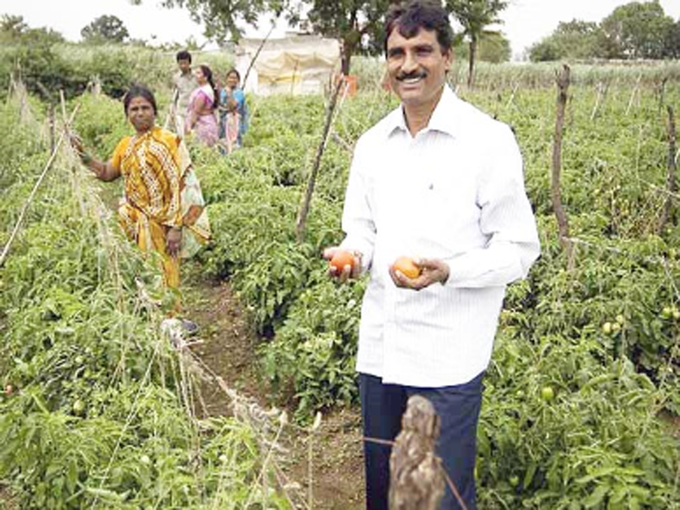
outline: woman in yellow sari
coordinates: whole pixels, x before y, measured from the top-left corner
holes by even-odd
[[[124,177],[124,195],[118,211],[121,225],[130,239],[135,240],[143,251],[153,250],[161,254],[165,284],[170,288],[178,289],[180,281],[180,257],[192,255],[210,236],[210,229],[199,185],[192,168],[186,147],[178,136],[155,125],[157,110],[155,98],[147,88],[140,86],[133,86],[124,97],[124,107],[127,118],[137,132],[133,135],[122,139],[116,148],[110,161],[106,162],[97,160],[84,151],[81,141],[75,136],[71,141],[78,152],[82,161],[100,180],[108,182]]]

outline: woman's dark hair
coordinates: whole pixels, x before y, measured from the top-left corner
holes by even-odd
[[[153,94],[147,87],[137,84],[133,84],[130,88],[125,95],[123,99],[124,111],[127,116],[128,108],[130,103],[134,98],[141,97],[147,100],[152,106],[155,115],[157,115],[157,106],[155,98]]]
[[[216,109],[219,98],[219,92],[214,82],[213,74],[210,68],[206,65],[199,65],[198,67],[200,68],[203,74],[206,78],[212,89],[214,94],[214,99],[212,105],[212,109]]]
[[[190,64],[192,61],[192,57],[189,51],[185,50],[181,50],[183,51],[179,51],[176,55],[176,61],[178,62],[181,60],[188,60]]]
[[[240,84],[241,78],[241,76],[239,72],[236,68],[232,68],[226,73],[226,77],[230,76],[228,75],[234,74],[236,75]]]
[[[453,41],[453,33],[447,12],[442,7],[440,1],[428,0],[412,0],[408,3],[392,6],[387,14],[385,22],[385,32],[384,49],[387,54],[387,41],[392,32],[396,28],[402,36],[408,39],[416,36],[421,28],[427,30],[436,32],[439,45],[444,53],[451,49]]]

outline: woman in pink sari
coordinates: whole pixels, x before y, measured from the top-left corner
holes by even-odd
[[[200,65],[195,69],[194,74],[199,85],[191,94],[188,109],[186,131],[187,134],[194,131],[198,139],[209,146],[213,146],[218,141],[219,135],[219,131],[215,111],[217,104],[217,90],[214,83],[211,69],[205,65]]]

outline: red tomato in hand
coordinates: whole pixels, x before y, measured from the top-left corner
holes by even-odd
[[[403,256],[397,259],[393,264],[393,268],[395,271],[399,271],[405,276],[410,279],[414,279],[421,275],[421,268],[417,266],[413,259]]]
[[[350,266],[350,272],[354,270],[355,259],[354,255],[350,252],[346,250],[337,250],[331,260],[329,264],[330,267],[335,270],[336,274],[340,274],[346,266]]]

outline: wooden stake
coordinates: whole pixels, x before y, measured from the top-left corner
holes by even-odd
[[[390,459],[390,473],[389,506],[390,510],[437,510],[445,491],[445,484],[442,467],[435,453],[435,446],[441,430],[440,419],[431,403],[420,395],[415,395],[408,399],[407,408],[402,419],[402,429],[395,441]],[[466,506],[453,486],[454,493],[458,498],[461,509]]]
[[[592,122],[595,118],[603,101],[607,91],[607,86],[603,82],[599,82],[597,86],[597,97],[596,102],[591,113],[590,119]]]
[[[319,169],[324,151],[329,137],[330,130],[334,116],[334,113],[340,91],[346,81],[341,77],[338,81],[332,96],[328,107],[322,139],[317,150],[315,161],[309,178],[307,187],[302,206],[299,212],[296,224],[297,236],[298,243],[304,242],[306,223]]]
[[[665,94],[668,78],[667,76],[662,79],[662,80],[659,86],[659,111],[660,113],[663,108],[663,106],[665,102]]]
[[[636,97],[639,93],[640,85],[642,77],[642,74],[640,74],[637,79],[636,84],[631,94],[631,96],[626,110],[626,114],[627,116],[632,108],[634,101]]]
[[[515,84],[509,99],[505,106],[506,111],[513,104],[516,94],[519,88],[520,84],[519,79]]]
[[[55,130],[56,130],[55,108],[54,104],[50,104],[49,109],[49,126],[50,148],[50,152],[54,152],[56,145],[56,134]]]
[[[241,86],[242,90],[246,91],[245,90],[246,83],[250,73],[255,63],[267,41],[268,41],[275,27],[274,22],[266,36],[262,41],[248,67],[243,79],[243,82]]]
[[[677,182],[676,178],[677,166],[676,157],[677,137],[676,126],[673,107],[667,105],[668,119],[667,129],[668,131],[668,142],[669,146],[668,155],[668,161],[667,165],[668,169],[666,185],[667,194],[662,215],[659,226],[659,233],[662,233],[668,221],[673,221],[674,217],[673,204],[674,198],[677,192]]]
[[[561,247],[571,256],[571,244],[569,241],[569,235],[568,220],[562,203],[561,190],[562,148],[565,112],[568,99],[568,91],[570,84],[570,66],[564,65],[562,71],[557,76],[558,93],[557,104],[557,112],[552,160],[552,173],[551,192],[552,204],[557,220]]]

